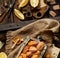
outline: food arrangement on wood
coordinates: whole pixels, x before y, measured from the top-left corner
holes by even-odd
[[[32,17],[39,19],[39,18],[43,17],[44,14],[48,11],[49,7],[45,2],[45,0],[17,0],[16,8],[15,6],[13,6],[14,10],[15,11],[13,11],[16,17],[21,20],[25,20]],[[10,2],[8,1],[4,1],[4,6],[6,9],[11,7],[9,7],[10,3],[9,5]],[[36,13],[35,14],[35,12],[36,12]],[[2,14],[1,13],[1,15],[2,15]]]
[[[12,0],[9,0],[9,1],[8,0],[4,0],[2,4],[2,0],[1,0],[1,3],[0,3],[1,5],[4,5],[0,7],[0,17],[4,17],[4,18],[1,18],[1,23],[3,21],[3,19],[5,19],[6,16],[7,16],[7,14],[6,15],[4,15],[6,12],[10,14],[13,13],[13,15],[15,15],[17,17],[17,19],[20,19],[18,20],[19,21],[19,20],[27,20],[27,19],[31,19],[31,18],[39,19],[42,18],[45,15],[46,12],[49,12],[49,15],[51,15],[53,17],[57,16],[56,14],[59,12],[57,10],[59,10],[60,9],[59,4],[56,4],[56,1],[55,0],[17,0],[17,1],[13,1],[13,3],[12,3]],[[52,8],[53,10],[51,10],[49,11],[49,9],[52,4]],[[10,21],[12,21],[13,23],[14,19],[12,17]],[[13,10],[10,12],[10,10],[8,10],[10,8],[12,9],[13,8]],[[54,16],[50,14],[53,13],[54,14]],[[14,6],[11,5],[14,4]],[[53,11],[53,12],[50,12],[50,11]],[[48,4],[48,3],[50,3]],[[51,4],[49,5],[49,4]],[[16,3],[15,2],[16,2]],[[56,11],[57,11],[57,12]],[[9,12],[10,12],[10,13]],[[8,16],[9,17],[9,16]],[[7,19],[7,18],[6,19]]]
[[[59,2],[56,2],[55,0],[37,0],[37,1],[35,0],[32,1],[31,0],[10,0],[8,1],[8,0],[2,0],[0,1],[0,5],[1,7],[0,7],[0,25],[1,25],[1,27],[0,30],[4,31],[3,30],[8,30],[9,29],[10,30],[11,29],[19,28],[20,27],[20,24],[22,22],[24,23],[25,21],[35,21],[37,19],[43,18],[43,17],[46,18],[46,17],[49,17],[50,18],[50,17],[53,17],[54,18],[54,17],[57,17],[60,13],[59,11],[60,11],[60,9],[57,10],[53,10],[53,9],[56,9],[56,7],[53,8],[54,5],[59,5],[57,8],[59,8],[60,5],[59,5]],[[54,13],[53,14],[54,14],[54,16],[53,15],[51,15],[50,11],[53,11]],[[36,7],[33,7],[34,5],[38,5]],[[19,10],[15,12],[14,9]],[[55,4],[50,4],[53,3],[55,1]],[[7,28],[4,28],[4,26]],[[34,3],[34,5],[32,3]],[[19,5],[20,5],[20,8]],[[31,1],[31,3],[30,2]],[[19,14],[17,15],[17,14]],[[20,14],[22,14],[20,15]],[[6,24],[6,23],[8,23]],[[2,26],[2,25],[4,25]],[[6,25],[8,25],[6,26]],[[36,4],[35,4],[36,3]],[[32,4],[32,5],[31,4]],[[32,5],[33,5],[33,6]],[[2,24],[2,25],[1,25]],[[8,26],[8,27],[7,26]],[[13,26],[13,27],[12,27]]]
[[[24,27],[19,29],[15,31],[11,31],[7,33],[7,36],[5,33],[5,35],[7,39],[4,39],[3,41],[1,34],[0,37],[1,41],[0,42],[0,49],[4,48],[5,49],[4,52],[0,52],[0,58],[58,58],[58,56],[60,52],[60,48],[56,47],[57,42],[56,44],[55,41],[58,42],[60,41],[60,37],[59,36],[60,32],[59,27],[60,27],[60,23],[58,21],[51,19],[47,19],[47,18],[45,19],[37,20],[37,21],[25,26]],[[27,22],[30,20],[36,19],[40,19],[40,18],[44,17],[44,16],[48,11],[50,15],[50,16],[55,17],[57,16],[57,12],[55,12],[60,10],[60,5],[55,3],[57,2],[54,0],[8,0],[10,1],[6,0],[3,0],[3,2],[4,3],[0,3],[1,8],[0,6],[0,16],[1,20],[0,18],[0,23],[4,21],[5,25],[7,21],[7,23],[11,23],[9,22],[13,23],[15,23],[13,22],[17,23],[17,20],[19,24],[22,20],[22,25],[24,25],[26,24],[24,23],[23,22],[27,20]],[[16,17],[18,19],[15,21]],[[3,43],[4,40],[6,43]],[[52,10],[49,9],[53,8],[52,9]],[[12,27],[12,25],[9,26]],[[9,28],[7,25],[8,29],[9,29]],[[0,1],[1,2],[2,2],[2,0]],[[18,24],[16,25],[19,26]]]
[[[43,20],[39,20],[24,27],[15,31],[12,31],[7,33],[7,37],[6,46],[5,45],[6,51],[5,50],[6,54],[7,52],[8,58],[36,58],[34,57],[40,58],[38,57],[43,58],[45,57],[46,58],[55,58],[56,57],[57,58],[60,51],[60,49],[55,46],[53,42],[53,40],[56,40],[58,43],[59,39],[58,36],[56,39],[55,33],[58,33],[59,31],[59,22],[55,20],[51,19],[41,19]],[[41,26],[39,27],[35,28],[37,27],[35,26]],[[54,49],[54,53],[53,51]],[[58,51],[55,51],[56,50]]]

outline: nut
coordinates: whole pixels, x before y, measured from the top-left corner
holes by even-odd
[[[26,6],[28,4],[29,0],[22,0],[20,4],[19,3],[19,8]]]
[[[26,54],[27,56],[31,56],[32,54],[32,52],[27,52]]]
[[[35,41],[31,41],[27,44],[30,46],[37,45],[39,43]]]
[[[29,49],[30,52],[36,52],[37,50],[37,48],[33,46],[32,45]]]
[[[16,9],[14,9],[14,13],[20,20],[24,20],[24,16],[23,13]]]
[[[38,6],[39,2],[39,0],[30,0],[30,2],[31,6],[35,8],[36,7]]]
[[[39,50],[42,50],[44,46],[44,42],[40,42],[37,46],[38,51]]]
[[[30,58],[39,58],[38,55],[34,55]]]

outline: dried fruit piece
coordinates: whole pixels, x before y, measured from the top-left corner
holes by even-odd
[[[40,42],[37,46],[38,51],[39,50],[42,50],[44,46],[44,42]]]
[[[14,9],[14,13],[19,19],[24,20],[24,16],[23,13],[16,9]]]
[[[19,8],[26,6],[28,4],[29,0],[22,0],[20,4],[19,3]]]
[[[31,6],[35,8],[36,7],[38,6],[39,2],[39,0],[30,0],[30,2]]]
[[[39,43],[35,41],[31,41],[27,44],[30,46],[37,45]]]
[[[0,53],[0,58],[7,58],[7,55],[3,52]]]
[[[38,55],[34,55],[30,58],[39,58]]]
[[[33,46],[32,45],[29,49],[30,52],[36,52],[37,50],[37,48]]]

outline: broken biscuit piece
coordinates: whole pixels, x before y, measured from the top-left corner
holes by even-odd
[[[54,17],[56,16],[56,13],[53,11],[49,11],[49,14]]]

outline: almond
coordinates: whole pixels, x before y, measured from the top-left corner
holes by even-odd
[[[40,53],[42,52],[38,51],[34,54],[39,55],[40,55]]]
[[[32,52],[27,52],[26,54],[27,56],[31,56],[32,54]]]
[[[27,44],[30,46],[37,45],[39,43],[35,41],[31,41]]]
[[[39,0],[30,0],[30,2],[31,6],[35,8],[36,7],[38,6],[39,2]]]
[[[34,55],[30,58],[39,58],[38,55]]]
[[[40,42],[37,46],[38,51],[39,50],[42,50],[44,46],[44,42]]]
[[[36,52],[37,50],[37,48],[33,46],[32,45],[29,49],[30,52]]]
[[[23,53],[25,53],[29,50],[29,46],[28,45],[23,49]]]

